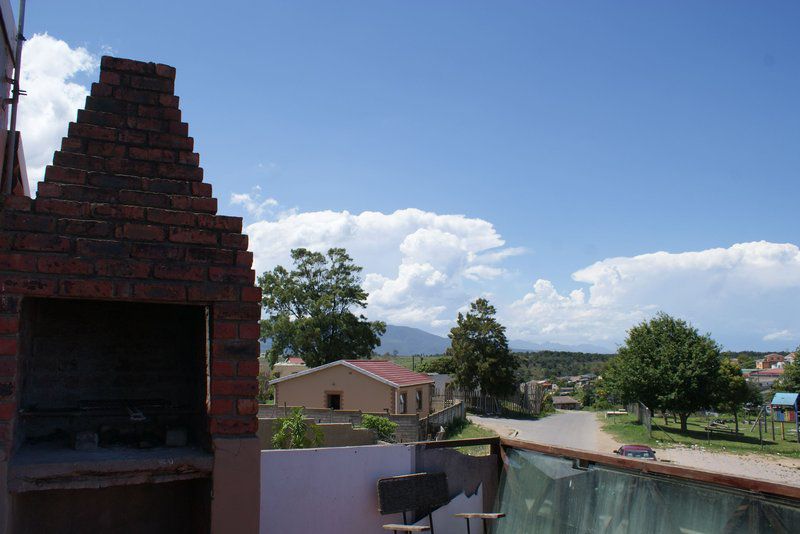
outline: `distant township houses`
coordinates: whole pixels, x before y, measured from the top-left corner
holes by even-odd
[[[773,353],[767,355],[763,358],[756,361],[756,369],[743,369],[743,374],[749,382],[756,384],[763,390],[771,388],[774,384],[784,373],[784,366],[794,362],[796,357],[796,353],[791,353],[785,356],[777,353]]]

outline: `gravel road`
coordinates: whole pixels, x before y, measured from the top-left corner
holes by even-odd
[[[501,435],[544,444],[608,453],[620,446],[609,434],[602,430],[602,415],[593,412],[575,411],[560,411],[556,414],[536,420],[511,419],[470,415],[469,419],[480,425],[493,430]],[[701,448],[679,448],[656,449],[657,458],[690,467],[792,485],[800,485],[800,460],[768,455],[757,455],[753,454],[741,455],[707,451]]]

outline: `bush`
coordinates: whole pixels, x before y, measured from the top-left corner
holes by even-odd
[[[275,449],[288,449],[317,447],[322,445],[324,437],[320,429],[314,425],[307,422],[304,417],[302,408],[295,408],[289,416],[276,419],[273,426],[276,430],[272,437],[272,444]],[[310,430],[311,438],[307,437]]]
[[[445,428],[444,439],[450,439],[459,434],[470,424],[467,418],[463,417],[452,420]]]
[[[398,425],[385,417],[366,414],[362,414],[362,426],[374,430],[378,439],[382,441],[392,441]]]

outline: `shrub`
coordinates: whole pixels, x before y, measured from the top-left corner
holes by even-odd
[[[294,408],[289,416],[276,419],[273,426],[276,430],[272,438],[272,444],[275,449],[290,449],[316,447],[322,445],[324,439],[321,430],[314,425],[307,422],[304,417],[302,408]],[[309,438],[309,430],[311,434]]]
[[[385,417],[367,414],[363,414],[362,417],[362,426],[374,430],[379,440],[386,441],[392,441],[398,425]]]

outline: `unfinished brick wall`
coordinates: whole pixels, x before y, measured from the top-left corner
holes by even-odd
[[[1,199],[0,238],[0,450],[8,450],[19,400],[21,363],[20,322],[21,301],[26,297],[98,299],[144,302],[206,305],[210,308],[211,381],[210,385],[209,428],[211,435],[252,436],[257,430],[256,404],[259,342],[260,290],[255,287],[247,236],[241,234],[242,218],[217,215],[217,204],[210,185],[203,182],[203,172],[174,94],[175,69],[169,66],[103,56],[99,83],[93,83],[85,108],[77,115],[38,188],[37,199],[15,196]]]

